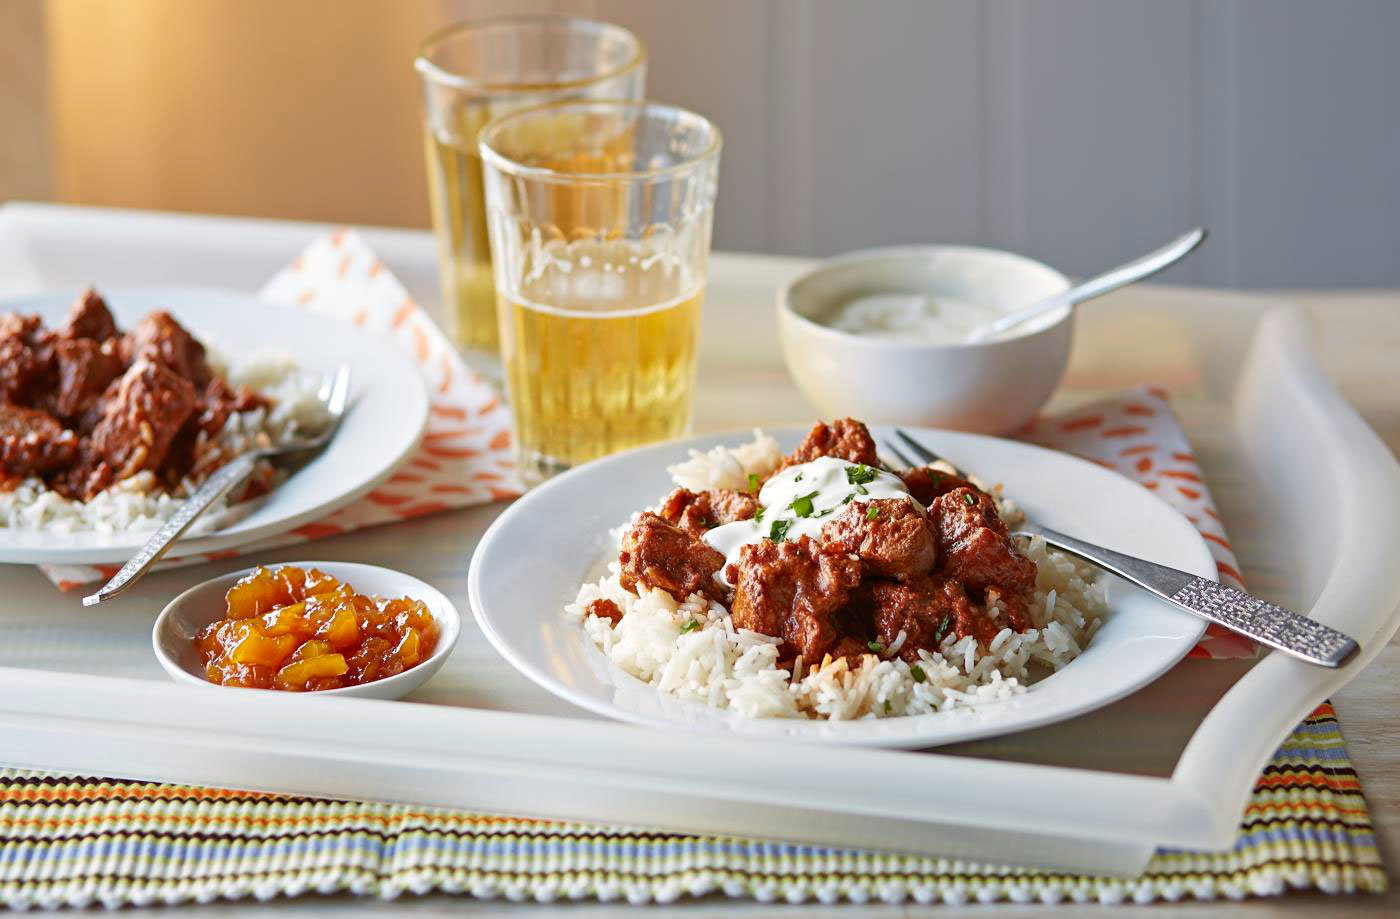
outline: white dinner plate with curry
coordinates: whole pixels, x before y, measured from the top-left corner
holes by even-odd
[[[948,703],[956,689],[933,671],[958,669],[941,655],[902,663],[896,649],[871,640],[871,674],[887,674],[897,709],[884,708],[870,689],[860,717],[833,719],[807,708],[797,717],[758,717],[736,710],[767,675],[746,671],[740,637],[725,606],[698,612],[670,599],[649,607],[625,637],[598,636],[609,620],[564,612],[580,596],[580,585],[607,576],[607,564],[618,556],[617,530],[640,509],[656,506],[675,486],[666,468],[685,460],[690,451],[740,446],[748,437],[712,435],[630,451],[578,467],[531,491],[502,514],[483,537],[472,560],[468,584],[474,615],[490,642],[520,672],[557,696],[597,714],[650,727],[742,733],[766,737],[905,748],[920,748],[1023,730],[1070,718],[1108,704],[1153,681],[1185,656],[1203,632],[1205,623],[1108,574],[1094,571],[1102,586],[1097,625],[1086,633],[1082,649],[1055,666],[1027,663],[1025,685],[1011,693],[1000,682],[978,695],[975,687]],[[1190,522],[1147,489],[1110,470],[1067,455],[1009,440],[947,431],[912,429],[915,439],[989,486],[997,484],[1034,523],[1205,577],[1215,578],[1216,568],[1207,546]],[[658,630],[662,644],[699,648],[702,635],[736,652],[687,658],[659,675],[636,666],[637,627]],[[791,683],[790,693],[818,693],[833,661],[828,657],[811,679]],[[786,516],[820,516],[824,499],[803,494]],[[789,428],[769,432],[785,454],[800,442],[807,429]],[[776,475],[758,491],[760,507],[782,485]],[[946,701],[920,711],[910,687],[918,683],[916,694]],[[852,483],[869,482],[870,471],[856,465],[847,474]],[[781,693],[783,680],[758,692],[764,704]],[[1064,605],[1051,596],[1046,615],[1060,616]],[[780,513],[769,508],[758,528],[768,527]],[[876,442],[885,443],[892,431],[872,427]],[[634,613],[631,605],[612,626],[619,630]],[[959,492],[955,497],[973,504],[975,496]],[[881,483],[850,488],[863,493]],[[1042,622],[1041,641],[1052,629]],[[846,510],[831,501],[831,514]],[[973,641],[979,655],[991,651]]]
[[[119,329],[127,332],[154,310],[164,310],[228,364],[257,375],[254,358],[295,366],[301,398],[344,364],[352,370],[350,404],[337,434],[324,450],[274,484],[270,492],[233,505],[196,524],[196,529],[172,549],[175,556],[226,550],[311,523],[366,494],[389,477],[419,443],[428,417],[428,399],[422,378],[409,359],[380,338],[343,320],[285,305],[267,303],[247,293],[201,288],[97,287]],[[78,518],[76,510],[65,509],[66,521],[46,518],[41,525],[16,524],[0,516],[0,562],[65,564],[120,563],[131,557],[155,531],[148,514],[145,525],[124,525],[118,513],[99,520]],[[35,314],[51,329],[62,326],[78,291],[68,290],[0,301],[0,314]]]

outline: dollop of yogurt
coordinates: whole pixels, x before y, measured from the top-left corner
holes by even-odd
[[[851,334],[886,340],[934,344],[948,344],[966,341],[971,333],[1002,315],[1002,311],[994,307],[951,297],[939,296],[935,297],[918,293],[889,293],[859,297],[844,304],[827,324],[831,328]]]
[[[903,498],[922,508],[910,495],[903,481],[897,476],[879,469],[832,457],[822,457],[783,469],[768,479],[758,493],[759,510],[756,517],[715,527],[704,534],[703,540],[726,557],[726,565],[737,562],[743,546],[766,539],[777,542],[799,539],[803,534],[819,540],[821,527],[850,503],[876,499]],[[725,569],[721,569],[715,578],[728,585]]]

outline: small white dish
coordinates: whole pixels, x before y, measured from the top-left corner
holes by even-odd
[[[440,669],[458,641],[461,629],[460,613],[446,596],[422,580],[392,569],[356,563],[305,561],[267,566],[275,569],[289,565],[304,568],[317,568],[352,586],[356,591],[370,596],[407,597],[423,601],[439,625],[439,639],[430,657],[405,672],[366,684],[296,695],[324,695],[397,700],[420,686]],[[159,664],[176,682],[224,690],[206,679],[204,664],[193,643],[198,630],[225,615],[225,594],[232,585],[255,569],[248,568],[208,580],[178,595],[161,613],[153,626],[152,643]]]
[[[994,434],[1009,433],[1028,422],[1051,395],[1064,373],[1072,340],[1073,312],[1068,306],[1041,319],[1014,336],[989,342],[940,344],[872,338],[825,326],[842,306],[860,297],[907,294],[958,299],[1008,312],[1067,290],[1069,279],[1045,264],[1009,252],[962,246],[872,248],[827,260],[782,288],[777,295],[778,326],[785,362],[797,385],[824,418],[855,417],[870,423],[925,426]]]
[[[167,309],[181,324],[222,353],[287,355],[305,372],[325,377],[344,364],[352,369],[350,407],[333,441],[266,496],[229,509],[232,520],[216,529],[182,539],[172,548],[172,555],[183,556],[229,549],[319,520],[368,493],[392,475],[419,443],[428,420],[428,398],[423,378],[411,360],[381,338],[346,321],[285,305],[267,303],[248,293],[199,288],[97,286],[121,328],[130,330],[148,311]],[[0,527],[0,563],[81,564],[125,562],[144,545],[155,529],[59,532],[37,529]],[[40,315],[51,328],[63,322],[77,291],[69,290],[0,301],[0,314],[12,311]]]
[[[1013,732],[1056,722],[1104,706],[1151,682],[1187,654],[1204,630],[1203,621],[1107,574],[1109,615],[1084,652],[1070,664],[1007,701],[925,715],[845,721],[751,719],[662,692],[617,668],[594,646],[579,623],[563,614],[584,580],[596,578],[616,549],[607,536],[635,511],[654,504],[673,487],[664,467],[686,458],[687,450],[747,442],[749,435],[709,436],[633,450],[580,466],[536,488],[505,510],[482,538],[471,561],[468,588],[475,619],[492,645],[521,673],[562,699],[601,715],[649,726],[897,748],[920,748]],[[1009,495],[1034,521],[1090,541],[1211,579],[1217,574],[1210,551],[1192,524],[1150,491],[1120,475],[1084,460],[1019,442],[949,431],[911,430],[912,435],[939,454],[991,482],[1003,483]],[[807,431],[805,427],[770,430],[785,451],[792,449]],[[889,439],[890,429],[871,426],[878,443]]]

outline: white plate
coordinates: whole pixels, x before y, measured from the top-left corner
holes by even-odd
[[[724,731],[884,747],[919,748],[1020,730],[1062,720],[1107,704],[1147,684],[1184,657],[1204,630],[1204,622],[1114,578],[1108,584],[1110,614],[1082,656],[1009,701],[927,715],[835,722],[793,719],[749,719],[663,693],[613,666],[591,643],[578,622],[566,619],[563,610],[610,549],[607,533],[637,510],[653,504],[672,487],[664,468],[687,457],[687,450],[742,443],[748,436],[709,437],[634,450],[582,466],[538,487],[505,511],[482,538],[471,564],[468,592],[477,620],[494,647],[524,675],[564,699],[596,713],[649,726]],[[1037,523],[1205,577],[1215,578],[1216,569],[1208,548],[1190,522],[1146,489],[1114,472],[1066,455],[1012,441],[944,431],[910,429],[930,449],[987,480],[1004,484],[1008,495]],[[786,451],[798,442],[806,428],[772,431]],[[888,430],[872,428],[878,440],[885,441]]]
[[[348,363],[353,371],[351,406],[332,444],[239,518],[217,531],[180,541],[172,552],[181,555],[229,549],[318,519],[362,496],[384,481],[417,445],[427,421],[428,401],[423,380],[410,361],[384,342],[347,322],[283,305],[270,304],[245,293],[196,288],[99,288],[121,329],[129,329],[152,309],[165,309],[193,333],[225,354],[268,352],[290,356],[302,369],[320,375]],[[0,527],[0,563],[122,563],[144,544],[151,532],[93,533],[59,533]],[[62,322],[77,292],[72,290],[0,301],[0,312],[38,313],[52,327]]]

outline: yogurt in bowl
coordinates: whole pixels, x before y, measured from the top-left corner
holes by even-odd
[[[950,296],[934,296],[927,293],[885,293],[858,297],[845,303],[827,324],[831,328],[847,333],[894,341],[934,344],[951,344],[967,341],[974,330],[999,318],[1003,312],[986,304],[973,302]]]
[[[1069,306],[1030,323],[1012,336],[985,342],[969,342],[970,332],[982,323],[1068,289],[1068,279],[1050,267],[1014,253],[972,247],[932,246],[865,250],[826,261],[779,290],[777,307],[780,338],[787,367],[804,395],[827,417],[855,416],[887,424],[921,425],[995,434],[1008,433],[1029,421],[1054,391],[1067,364],[1073,329],[1072,311]]]

